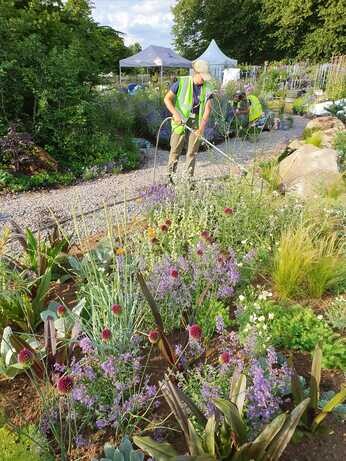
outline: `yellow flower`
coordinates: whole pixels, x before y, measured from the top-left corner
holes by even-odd
[[[124,255],[126,251],[125,250],[123,247],[118,247],[120,248],[116,248],[116,255],[120,256]]]
[[[156,237],[156,230],[154,228],[150,227],[147,230],[147,234],[150,239],[152,239]]]

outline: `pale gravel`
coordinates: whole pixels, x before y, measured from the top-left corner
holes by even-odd
[[[154,149],[150,149],[143,164],[138,170],[116,175],[111,175],[94,180],[59,189],[13,194],[0,195],[0,229],[10,218],[23,228],[28,227],[35,230],[46,227],[52,220],[52,214],[59,220],[67,218],[74,214],[84,213],[99,207],[103,209],[84,217],[85,233],[91,235],[103,230],[105,226],[105,214],[103,205],[120,201],[136,196],[140,190],[150,185],[153,179]],[[254,158],[258,158],[275,150],[290,139],[301,136],[307,120],[301,117],[295,116],[293,128],[287,131],[277,130],[262,133],[257,142],[242,141],[238,139],[232,139],[227,149],[237,162],[244,165]],[[206,151],[199,153],[195,174],[197,178],[212,177],[227,174],[230,169],[230,162],[216,152]],[[168,158],[168,151],[159,150],[158,157],[156,179],[160,182],[166,182],[166,166]],[[115,206],[108,209],[111,220],[117,221],[119,210],[123,207]],[[184,172],[185,156],[179,161],[178,175]],[[73,223],[67,222],[64,227],[70,232],[73,228]],[[222,143],[218,147],[225,151],[227,147]]]

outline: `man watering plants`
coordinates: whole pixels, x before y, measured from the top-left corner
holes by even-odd
[[[202,60],[198,60],[192,63],[193,71],[193,76],[179,77],[167,93],[164,100],[166,106],[173,117],[172,124],[172,132],[170,142],[171,147],[168,164],[168,173],[170,181],[173,182],[172,176],[176,171],[179,157],[182,151],[186,132],[189,133],[188,144],[186,158],[186,168],[188,176],[193,176],[195,167],[196,156],[200,145],[200,137],[203,134],[209,118],[212,106],[211,103],[212,95],[210,83],[211,77],[207,62]],[[188,132],[182,123],[185,123],[195,131]]]

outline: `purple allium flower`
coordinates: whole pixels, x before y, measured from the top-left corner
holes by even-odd
[[[32,351],[26,348],[22,348],[24,349],[21,349],[17,356],[18,363],[22,364],[23,365],[30,365],[32,364],[34,355]]]
[[[159,334],[158,330],[151,330],[148,335],[148,338],[151,344],[155,344],[159,341],[160,337],[160,332]]]
[[[68,394],[72,391],[73,387],[74,381],[72,377],[68,375],[63,375],[65,376],[60,377],[57,382],[57,389],[60,394]]]
[[[232,215],[234,213],[234,209],[229,207],[225,207],[223,211],[224,211],[224,214],[228,215]]]
[[[221,365],[225,365],[230,363],[231,359],[231,355],[229,351],[225,351],[221,353],[219,357],[219,361]]]
[[[66,310],[65,306],[61,305],[60,305],[58,306],[57,306],[56,310],[57,314],[59,317],[63,317],[65,315],[66,311]]]
[[[120,315],[122,311],[122,308],[120,304],[113,304],[112,309],[112,313],[116,315]]]
[[[167,232],[168,231],[168,227],[167,224],[163,223],[165,224],[162,224],[159,226],[161,231],[163,232]]]
[[[202,334],[202,330],[200,326],[196,324],[194,324],[188,327],[189,337],[191,340],[198,341],[201,339]]]
[[[104,328],[101,332],[101,338],[104,342],[108,342],[111,338],[112,337],[112,333],[110,329],[108,328]]]

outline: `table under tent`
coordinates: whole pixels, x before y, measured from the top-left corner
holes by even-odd
[[[223,74],[226,69],[234,69],[235,74],[240,69],[236,69],[237,65],[237,60],[229,57],[224,54],[219,47],[214,39],[210,43],[208,47],[201,56],[196,59],[201,59],[207,61],[209,65],[210,72],[215,79],[222,81],[223,79]]]
[[[163,74],[163,68],[186,68],[188,69],[192,67],[191,61],[181,56],[169,48],[165,47],[151,45],[140,52],[134,55],[119,61],[119,67],[120,83],[121,81],[121,68],[160,68],[161,85],[162,84]]]

